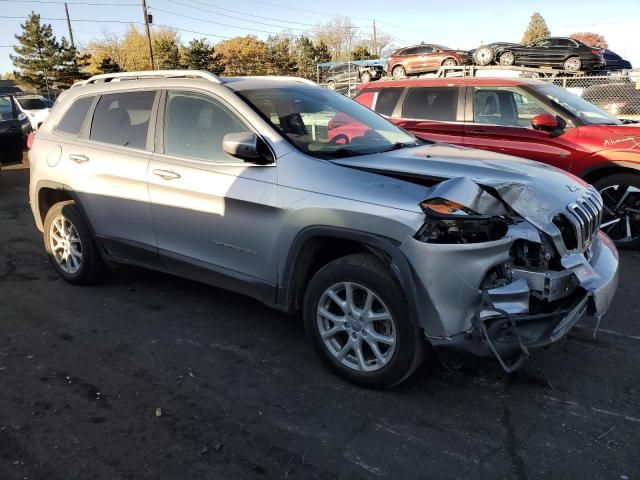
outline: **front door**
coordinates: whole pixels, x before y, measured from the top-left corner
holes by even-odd
[[[545,113],[556,115],[526,92],[514,88],[488,87],[476,87],[468,89],[467,104],[467,118],[464,129],[463,145],[536,160],[568,170],[572,159],[571,155],[574,150],[570,147],[578,133],[577,128],[567,128],[561,136],[553,138],[547,131],[534,130],[531,125],[531,119],[538,114]]]
[[[17,117],[18,113],[17,108],[11,96],[0,96],[0,166],[4,161],[6,162],[18,160],[22,152],[23,138],[21,124]]]
[[[464,95],[460,95],[461,89],[456,86],[435,86],[433,87],[408,87],[404,96],[399,102],[392,115],[391,120],[400,127],[409,131],[419,137],[427,140],[459,144],[463,142],[464,125],[463,121],[464,101]]]
[[[164,100],[164,117],[158,120],[158,130],[162,132],[158,152],[153,155],[148,172],[148,185],[159,250],[164,264],[171,271],[234,289],[233,281],[256,285],[275,284],[277,272],[269,268],[278,230],[273,226],[277,224],[277,177],[275,165],[262,166],[246,163],[227,154],[222,149],[223,138],[226,133],[251,131],[233,109],[210,94],[187,91],[167,91]]]

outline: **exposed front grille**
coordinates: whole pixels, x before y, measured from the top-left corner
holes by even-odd
[[[589,186],[586,193],[581,198],[567,206],[568,213],[567,218],[574,227],[576,235],[576,249],[582,251],[589,248],[593,239],[599,230],[602,218],[603,206],[602,198],[594,187]],[[565,245],[567,243],[565,238]]]

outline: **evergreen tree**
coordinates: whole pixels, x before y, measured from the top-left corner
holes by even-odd
[[[57,55],[56,67],[53,75],[55,83],[55,87],[60,90],[67,89],[77,81],[87,77],[81,70],[81,67],[86,65],[89,59],[89,55],[79,55],[76,49],[70,45],[66,38],[62,37]]]
[[[546,37],[550,36],[550,32],[544,19],[540,13],[536,12],[531,16],[529,24],[526,30],[523,35],[521,43],[525,45],[528,45]]]
[[[176,69],[180,68],[180,59],[178,47],[174,38],[162,36],[159,38],[154,39],[153,51],[157,68],[162,70],[167,69]]]
[[[205,38],[192,40],[187,46],[182,48],[181,57],[182,55],[182,64],[184,68],[196,70],[204,70],[216,74],[220,74],[225,69],[220,63],[222,56],[216,53],[214,47],[210,45]]]
[[[356,47],[355,47],[353,51],[351,53],[351,60],[367,60],[371,58],[373,58],[372,57],[367,47],[361,45]]]
[[[44,92],[49,87],[53,87],[50,83],[54,76],[61,48],[52,32],[51,24],[41,24],[39,15],[32,12],[22,26],[22,34],[14,36],[19,44],[14,46],[15,55],[9,55],[16,69],[16,78],[19,83],[36,90]]]
[[[324,43],[314,44],[307,36],[301,36],[297,41],[295,46],[297,71],[299,75],[305,78],[316,80],[317,74],[317,64],[330,61],[330,55],[328,47]]]
[[[98,66],[98,70],[99,74],[113,73],[117,73],[122,71],[120,66],[110,57],[104,57],[100,62]]]
[[[295,75],[297,72],[297,63],[292,51],[292,46],[290,38],[281,36],[274,36],[270,35],[267,39],[266,43],[267,47],[267,59],[268,65],[267,70],[267,74],[274,75]]]

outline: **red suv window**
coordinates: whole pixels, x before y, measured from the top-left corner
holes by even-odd
[[[414,87],[409,89],[404,101],[402,109],[402,118],[407,119],[426,120],[449,121],[456,121],[456,114],[458,102],[459,87]]]

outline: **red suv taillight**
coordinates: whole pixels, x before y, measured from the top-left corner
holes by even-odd
[[[34,138],[36,132],[35,131],[31,131],[33,132],[30,132],[27,138],[27,149],[31,149],[33,144]]]

